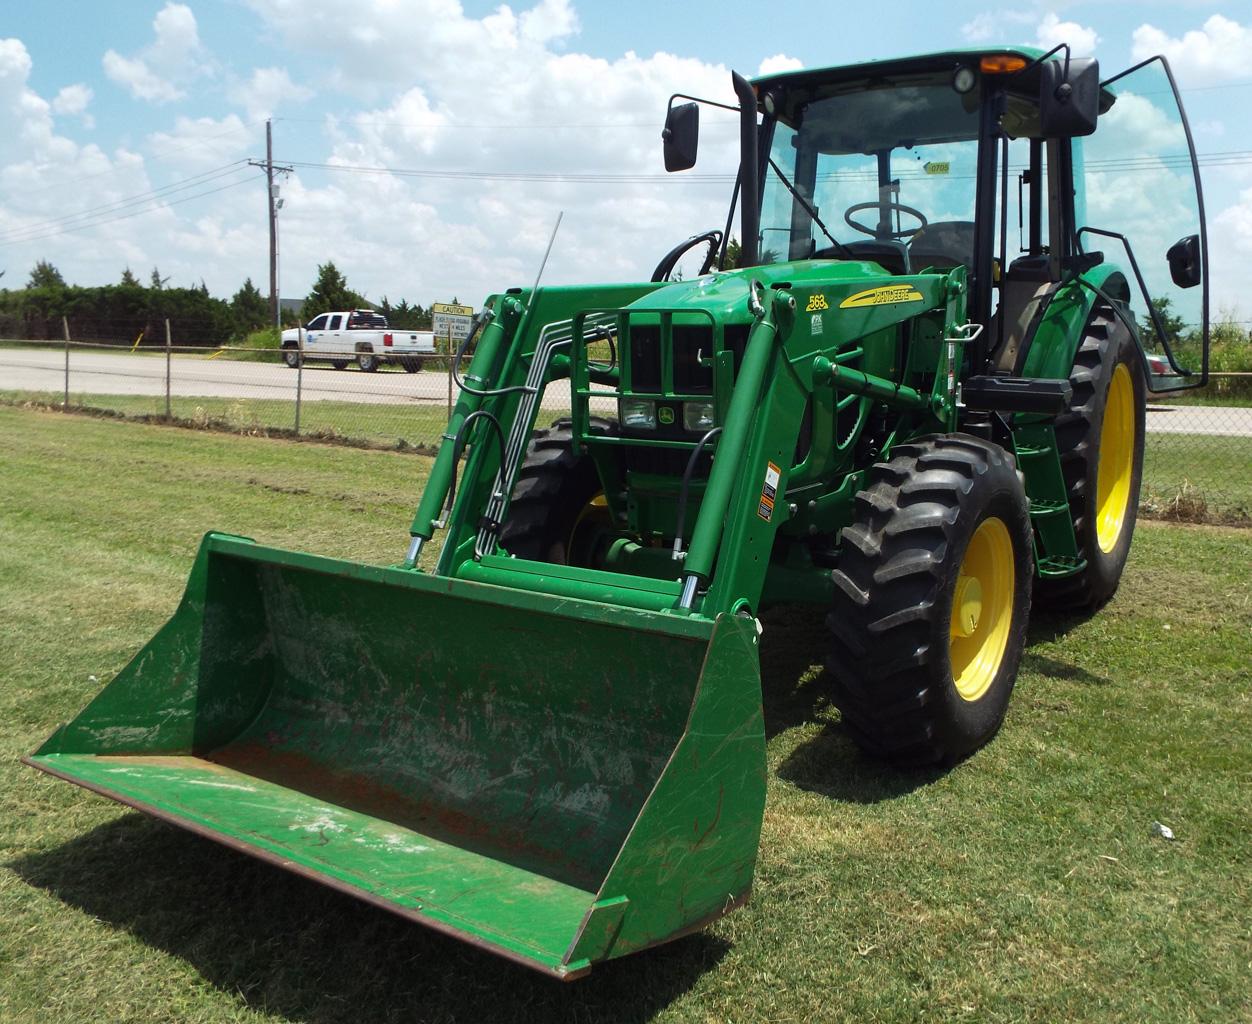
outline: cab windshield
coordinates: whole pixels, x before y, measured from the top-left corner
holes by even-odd
[[[972,264],[979,124],[979,88],[957,93],[951,72],[822,86],[807,92],[792,88],[780,101],[764,176],[760,248],[762,263],[817,257],[871,259],[898,273]]]

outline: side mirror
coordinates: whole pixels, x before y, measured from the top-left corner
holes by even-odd
[[[665,167],[667,172],[687,170],[695,165],[697,157],[699,126],[699,108],[695,102],[669,107],[662,135]]]
[[[1179,240],[1168,249],[1167,258],[1173,283],[1181,288],[1191,288],[1201,283],[1202,269],[1201,264],[1199,235],[1193,234]]]
[[[1041,133],[1044,138],[1065,138],[1089,135],[1095,131],[1099,111],[1100,85],[1098,61],[1092,58],[1073,58],[1068,61],[1068,75],[1065,61],[1047,60],[1040,65],[1040,92],[1039,96]]]

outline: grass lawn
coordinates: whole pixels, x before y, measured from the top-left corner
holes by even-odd
[[[330,555],[389,563],[400,558],[428,459],[200,432],[0,406],[0,863],[0,1022],[435,1021],[1230,1021],[1251,1019],[1252,706],[1246,681],[1252,654],[1252,530],[1143,524],[1119,596],[1095,618],[1037,617],[1006,727],[990,746],[948,773],[895,774],[859,756],[842,730],[817,662],[824,643],[820,613],[776,610],[762,640],[769,780],[763,839],[751,905],[692,937],[597,969],[567,987],[18,765],[17,759],[83,706],[173,611],[201,534],[212,527]],[[1155,820],[1175,830],[1172,843],[1153,833]]]
[[[348,441],[383,448],[438,448],[449,419],[445,402],[417,402],[395,404],[306,399],[301,405],[300,434],[323,439]],[[201,396],[171,397],[171,415],[183,426],[220,429],[233,433],[252,435],[280,434],[294,430],[295,399],[265,399]],[[164,417],[165,396],[72,393],[72,406],[87,410],[104,410],[133,419]],[[0,390],[0,404],[21,405],[31,403],[59,409],[64,397],[61,392]],[[544,406],[539,413],[540,426],[569,413],[568,408]]]
[[[1252,518],[1252,437],[1224,437],[1194,434],[1149,433],[1147,437],[1144,460],[1142,500],[1146,511],[1153,515],[1168,514],[1170,502],[1181,495],[1192,506],[1189,518],[1245,522]]]

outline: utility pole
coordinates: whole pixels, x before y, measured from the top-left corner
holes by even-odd
[[[277,227],[277,213],[278,205],[274,177],[276,172],[290,173],[294,168],[283,166],[276,167],[273,162],[272,145],[272,122],[267,118],[266,127],[266,159],[264,163],[248,160],[249,165],[264,169],[266,173],[266,184],[269,237],[269,301],[271,322],[277,327],[281,327],[278,288]]]

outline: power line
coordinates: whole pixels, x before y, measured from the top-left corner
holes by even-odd
[[[175,154],[191,149],[201,147],[206,143],[240,132],[258,123],[259,118],[243,123],[238,127],[166,150],[161,154],[148,158],[154,162],[165,162]],[[49,184],[32,189],[6,192],[8,196],[36,195],[49,190],[63,187],[80,182],[115,174],[132,169],[129,167],[114,167],[107,170]]]
[[[165,186],[58,217],[25,225],[0,235],[0,241],[19,241],[15,236],[40,232],[48,228],[67,225],[77,220],[90,219],[94,216],[115,212],[206,184],[235,172],[245,161],[239,160]]]
[[[90,223],[67,227],[41,235],[13,240],[0,241],[0,247],[40,240],[68,233],[85,230],[124,220],[165,209],[224,191],[245,184],[251,184],[256,180],[250,173],[248,176],[222,186],[169,202],[163,202],[158,205],[113,217],[97,220]]]

